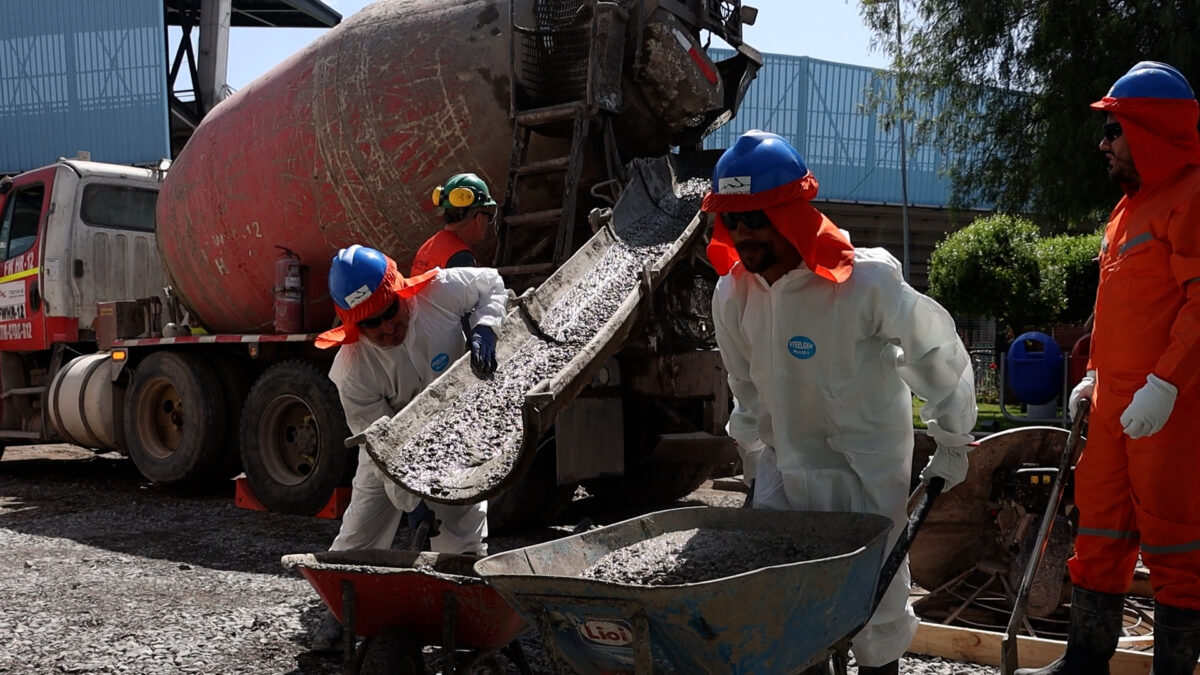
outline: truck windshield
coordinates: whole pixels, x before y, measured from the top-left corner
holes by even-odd
[[[81,207],[81,217],[89,226],[150,232],[155,230],[155,207],[158,194],[156,190],[119,185],[99,184],[91,184],[84,188]]]
[[[4,215],[3,225],[0,229],[0,260],[6,260],[26,252],[33,247],[37,237],[45,189],[41,184],[20,189],[10,196]]]

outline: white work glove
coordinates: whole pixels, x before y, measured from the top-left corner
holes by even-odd
[[[751,487],[756,476],[756,472],[759,459],[768,447],[761,439],[756,439],[747,446],[737,444],[737,449],[742,460],[743,478],[744,483]]]
[[[958,434],[941,429],[938,422],[932,420],[927,422],[928,434],[934,438],[937,444],[934,454],[920,476],[925,483],[936,477],[940,477],[946,482],[943,491],[948,491],[965,480],[969,466],[967,454],[972,448],[970,444],[974,442],[974,437],[969,434]]]
[[[1132,439],[1153,435],[1162,429],[1171,414],[1177,395],[1177,388],[1153,374],[1149,374],[1145,385],[1135,393],[1131,402],[1119,418],[1126,434]]]
[[[1088,370],[1085,376],[1073,389],[1070,394],[1068,401],[1068,409],[1069,417],[1074,420],[1078,410],[1080,401],[1085,398],[1089,399],[1093,398],[1096,376],[1096,370]]]

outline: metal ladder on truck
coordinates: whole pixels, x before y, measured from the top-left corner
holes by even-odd
[[[577,0],[548,0],[534,4],[534,28],[520,27],[514,2],[509,5],[514,32],[512,66],[514,75],[511,102],[514,131],[507,183],[500,215],[495,265],[506,278],[543,279],[560,266],[572,254],[576,214],[584,157],[593,129],[602,130],[608,178],[621,171],[610,115],[619,108],[625,34],[630,13],[619,2],[581,2]],[[529,178],[561,176],[561,197],[552,208],[530,208],[526,187]],[[532,135],[570,138],[567,155],[530,160]]]

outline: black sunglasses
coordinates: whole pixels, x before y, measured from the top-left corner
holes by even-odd
[[[383,312],[380,315],[357,322],[358,328],[373,329],[380,327],[383,322],[391,320],[398,314],[400,307],[400,302],[398,298]]]
[[[738,212],[726,213],[721,214],[722,221],[731,232],[743,226],[751,230],[759,230],[772,225],[771,221],[763,211]]]
[[[1122,136],[1123,130],[1119,122],[1114,122],[1103,125],[1102,132],[1105,139],[1110,143]]]

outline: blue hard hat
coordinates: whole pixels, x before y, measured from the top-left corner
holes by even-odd
[[[731,147],[724,152],[717,162],[712,181],[713,194],[753,194],[763,192],[800,179],[809,174],[805,162],[796,149],[784,138],[776,134],[758,130],[750,130],[741,135]]]
[[[1153,61],[1144,61],[1137,64],[1113,84],[1106,96],[1117,99],[1129,98],[1195,99],[1194,93],[1187,80],[1176,68],[1164,63]]]
[[[343,310],[348,310],[359,304],[371,296],[384,280],[388,267],[388,258],[378,250],[356,244],[339,250],[332,260],[329,276],[329,292],[336,305]]]

